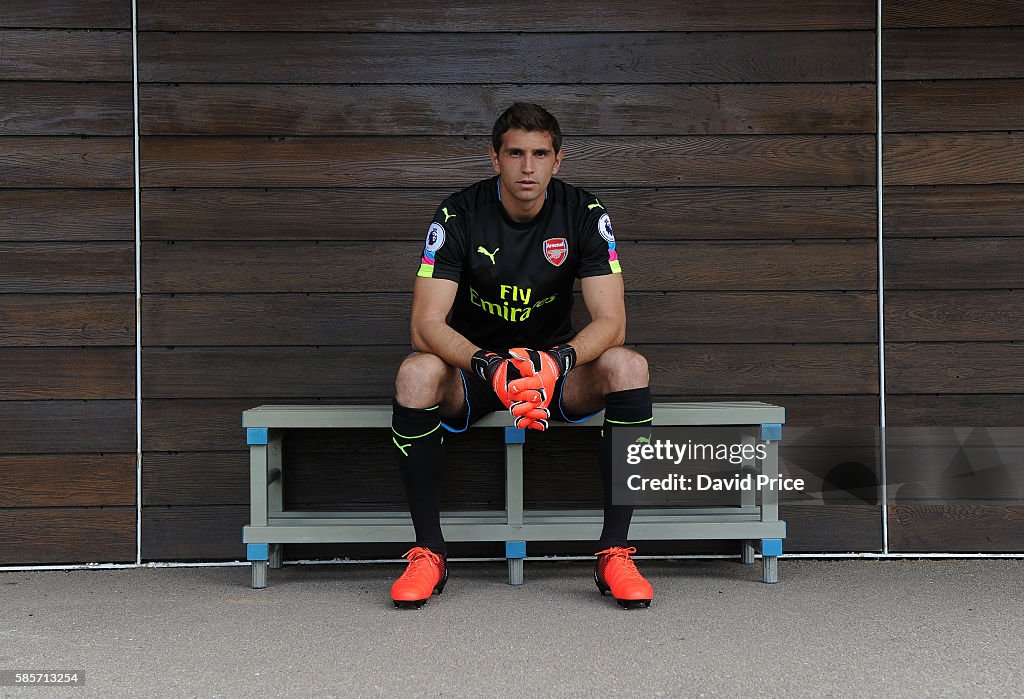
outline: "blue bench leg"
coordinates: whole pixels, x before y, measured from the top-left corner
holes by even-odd
[[[762,539],[760,543],[762,556],[763,568],[763,582],[773,584],[778,582],[778,558],[782,553],[782,539]]]
[[[506,555],[509,571],[509,585],[522,585],[524,581],[524,560],[526,556],[526,541],[506,541]]]
[[[269,548],[269,544],[247,544],[247,560],[251,561],[252,575],[252,589],[262,589],[267,587]]]

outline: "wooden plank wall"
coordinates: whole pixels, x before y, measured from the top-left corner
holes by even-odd
[[[627,281],[631,321],[628,339],[650,358],[658,400],[757,398],[785,404],[794,430],[786,459],[826,497],[800,496],[784,506],[792,526],[789,550],[879,550],[882,543],[875,438],[840,428],[877,426],[878,403],[874,145],[874,3],[823,0],[784,7],[762,0],[690,4],[599,0],[570,11],[532,2],[509,5],[491,0],[447,2],[443,11],[389,0],[350,14],[327,2],[250,1],[244,14],[228,1],[159,3],[139,2],[142,163],[143,392],[143,558],[237,558],[247,511],[247,463],[238,422],[241,410],[265,402],[389,402],[396,367],[408,348],[409,290],[429,218],[443,196],[489,174],[486,139],[495,116],[515,98],[541,102],[560,118],[567,137],[563,178],[599,193],[614,217]],[[386,433],[379,434],[295,436],[286,448],[296,465],[285,484],[290,507],[405,507]],[[530,504],[594,505],[599,498],[592,441],[562,445],[539,438],[528,476]],[[446,507],[494,507],[502,501],[500,444],[484,436],[450,440]],[[835,476],[855,461],[860,482]],[[543,468],[557,457],[568,469]],[[346,462],[355,451],[363,466]]]
[[[601,194],[615,221],[627,283],[631,342],[650,358],[657,400],[761,399],[788,407],[784,468],[809,480],[809,491],[782,504],[791,532],[786,551],[877,551],[883,547],[879,495],[874,2],[730,0],[714,3],[595,0],[581,13],[530,3],[460,0],[437,7],[389,0],[349,13],[332,2],[251,2],[139,0],[143,360],[143,560],[236,559],[243,554],[239,533],[248,516],[248,470],[240,411],[265,402],[388,402],[396,364],[407,351],[409,291],[429,217],[443,196],[489,174],[485,145],[493,118],[514,98],[542,102],[560,117],[567,137],[563,178]],[[132,168],[131,3],[126,0],[8,0],[0,13],[0,468],[0,527],[9,534],[0,565],[135,559],[134,218]],[[1021,114],[1024,2],[886,1],[883,38],[886,333],[890,539],[893,551],[1020,551],[1022,540],[1020,402],[1020,249],[1024,180]],[[295,435],[289,442],[288,505],[303,508],[404,508],[387,433]],[[593,438],[576,431],[539,436],[528,444],[528,504],[589,507],[599,501]],[[482,432],[450,441],[445,507],[488,508],[502,503],[499,437]],[[287,555],[400,554],[395,547],[294,547]]]
[[[1020,408],[1024,385],[1022,305],[1024,232],[1024,2],[969,2],[905,0],[883,4],[884,211],[885,251],[886,382],[890,444],[887,454],[890,485],[889,544],[893,551],[1021,551],[1024,534],[1024,440]]]
[[[135,292],[132,112],[131,4],[123,1],[7,0],[0,11],[0,382],[0,530],[4,535],[0,564],[36,564],[136,560]]]

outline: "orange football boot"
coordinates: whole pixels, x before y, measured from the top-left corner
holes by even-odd
[[[631,557],[636,551],[635,547],[612,547],[597,553],[598,558],[595,564],[594,580],[602,596],[609,590],[617,603],[625,608],[644,606],[649,608],[653,595],[653,588],[637,569]]]
[[[405,571],[392,585],[391,595],[395,608],[413,606],[418,609],[429,599],[432,593],[441,594],[448,577],[445,558],[425,547],[414,547],[402,556],[410,561]]]

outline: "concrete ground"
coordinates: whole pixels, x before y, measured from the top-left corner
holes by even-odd
[[[778,585],[760,583],[760,567],[719,560],[638,561],[657,591],[651,609],[623,610],[595,591],[588,562],[527,560],[525,586],[509,587],[504,563],[452,562],[449,586],[420,610],[395,610],[388,599],[389,582],[402,571],[400,564],[293,566],[270,572],[269,588],[252,591],[248,567],[0,572],[0,671],[84,671],[85,686],[58,688],[0,686],[0,696],[380,697],[662,697],[834,697],[1014,697],[1024,694],[1024,560],[780,560]]]

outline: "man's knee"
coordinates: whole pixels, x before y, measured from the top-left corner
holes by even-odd
[[[606,393],[646,387],[649,385],[649,373],[648,364],[644,356],[633,350],[623,347],[614,347],[607,350],[599,357],[597,361],[601,367],[605,382]]]
[[[439,404],[446,382],[450,379],[453,368],[436,355],[424,353],[415,353],[405,358],[399,368],[395,385],[395,397],[399,404],[413,408],[424,408]]]

